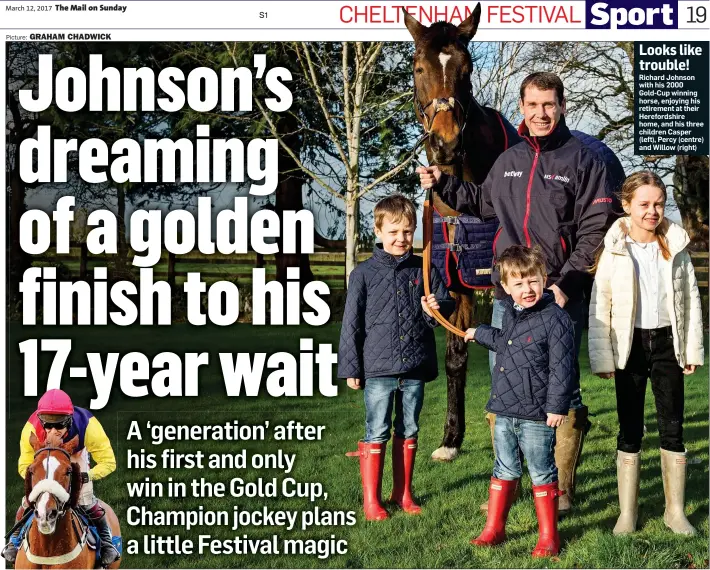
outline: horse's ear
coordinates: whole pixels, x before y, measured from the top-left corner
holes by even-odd
[[[424,32],[426,30],[426,26],[423,25],[407,12],[403,6],[401,9],[403,13],[404,17],[405,24],[415,42],[418,42],[421,36]]]
[[[70,453],[70,455],[74,453],[75,450],[78,445],[79,438],[77,434],[76,436],[67,442],[62,444],[61,447],[63,449]]]
[[[72,471],[71,472],[71,483],[70,502],[70,506],[73,508],[77,507],[81,492],[82,484],[83,486],[81,475],[81,468],[79,464],[73,461],[71,464]]]
[[[30,468],[28,468],[25,473],[24,484],[25,497],[29,505],[29,497],[33,487],[32,480],[32,472]]]
[[[481,13],[481,6],[479,1],[470,16],[463,21],[458,27],[459,34],[464,43],[468,43],[475,35],[480,21]]]
[[[37,436],[33,433],[31,433],[30,436],[29,442],[32,447],[34,451],[38,451],[42,446],[42,444]]]

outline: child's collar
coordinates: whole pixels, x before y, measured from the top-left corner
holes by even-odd
[[[401,256],[397,257],[385,251],[381,243],[376,243],[373,252],[373,257],[378,261],[388,266],[395,267],[411,257],[412,253],[411,249]]]

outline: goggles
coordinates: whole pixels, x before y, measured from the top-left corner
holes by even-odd
[[[72,421],[71,415],[66,418],[60,421],[44,421],[40,416],[40,420],[44,429],[48,431],[52,429],[60,430],[65,428],[68,429],[71,427]]]

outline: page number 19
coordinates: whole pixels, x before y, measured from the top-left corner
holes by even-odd
[[[706,20],[706,6],[690,6],[688,7],[690,14],[689,23],[704,23]]]

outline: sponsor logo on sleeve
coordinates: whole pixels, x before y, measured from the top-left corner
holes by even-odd
[[[564,183],[568,183],[570,179],[567,177],[563,175],[557,174],[544,174],[543,176],[545,180],[551,180],[560,182]]]

